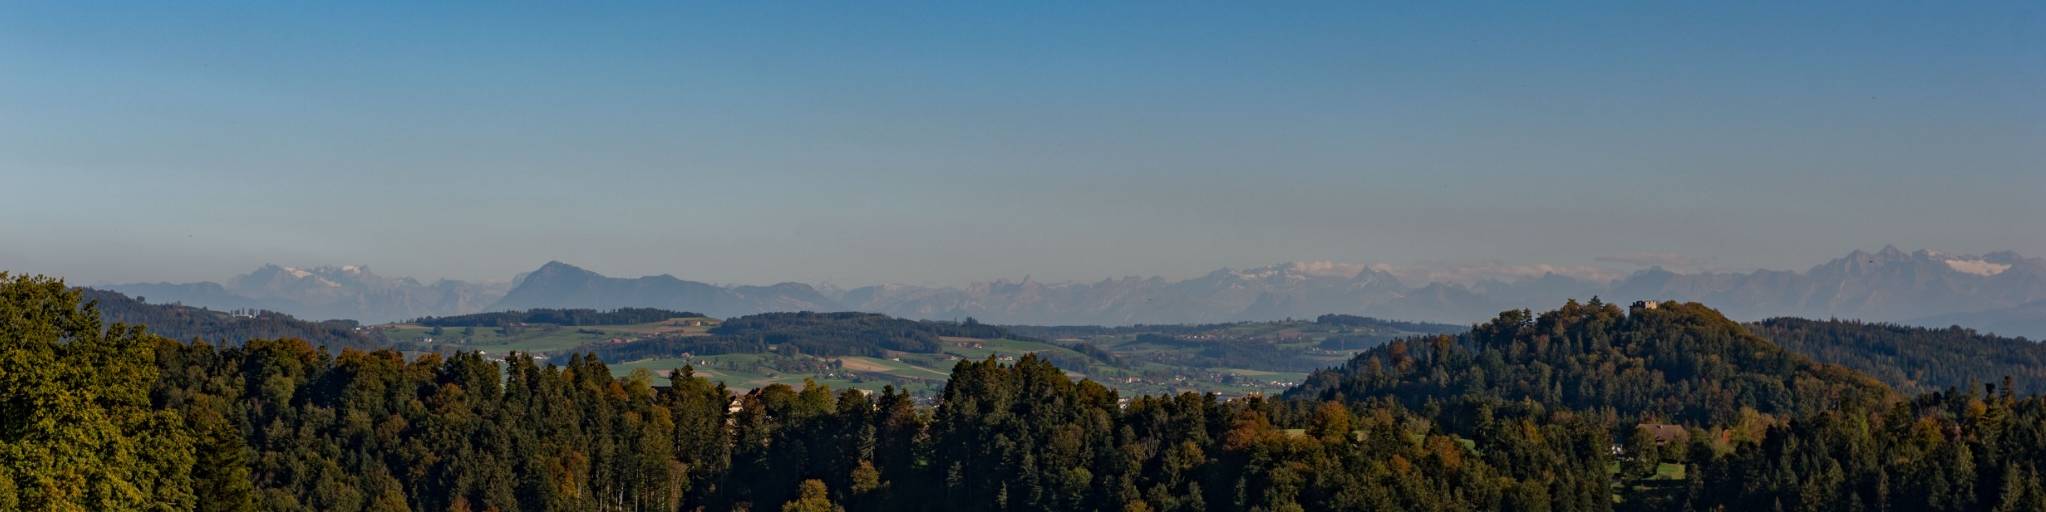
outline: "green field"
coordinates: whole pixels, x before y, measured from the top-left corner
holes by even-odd
[[[1687,469],[1685,465],[1672,463],[1658,463],[1654,475],[1644,478],[1636,478],[1631,480],[1644,481],[1680,481],[1686,479]],[[1619,475],[1621,470],[1620,461],[1608,462],[1608,474]]]
[[[943,338],[943,352],[937,354],[892,352],[883,357],[851,356],[786,356],[775,354],[733,354],[688,358],[662,358],[610,363],[613,373],[619,376],[629,375],[635,370],[646,369],[662,377],[655,379],[657,385],[667,385],[667,372],[685,365],[691,365],[698,375],[738,390],[746,390],[774,384],[799,385],[807,379],[839,389],[852,388],[876,391],[888,385],[918,393],[933,394],[941,390],[954,365],[963,360],[983,360],[990,357],[1009,363],[1029,353],[1052,353],[1073,360],[1086,361],[1084,354],[1051,343],[1001,339]],[[777,363],[797,362],[830,365],[828,369],[800,372],[777,371],[770,367]],[[1088,367],[1086,372],[1068,372],[1075,375],[1098,374],[1111,378],[1132,372],[1096,364]],[[511,346],[504,342],[482,346]]]
[[[961,361],[993,359],[1007,364],[1034,352],[1052,360],[1073,377],[1091,379],[1118,390],[1123,396],[1193,392],[1237,395],[1280,392],[1308,376],[1301,368],[1236,367],[1207,360],[1187,360],[1201,348],[1140,342],[1135,334],[1116,334],[1055,342],[944,337],[936,353],[887,352],[879,357],[786,355],[771,352],[690,357],[661,357],[632,361],[607,361],[614,374],[622,377],[641,369],[654,373],[656,385],[667,385],[666,373],[686,365],[694,367],[697,374],[742,391],[774,384],[799,385],[806,379],[840,388],[878,390],[887,385],[926,395],[940,392],[953,367]],[[371,327],[373,332],[409,351],[436,352],[478,351],[489,357],[501,357],[516,351],[545,359],[561,356],[586,344],[629,343],[648,337],[705,335],[716,320],[701,318],[680,318],[645,324],[582,326],[526,325],[509,327],[443,328],[436,335],[431,327],[407,323]],[[1200,344],[1264,343],[1319,368],[1339,365],[1355,352],[1318,349],[1319,340],[1351,331],[1306,321],[1227,324],[1183,336]],[[1121,363],[1113,366],[1071,347],[1080,340],[1112,353]]]
[[[801,385],[806,379],[834,387],[876,390],[891,385],[914,391],[934,393],[943,386],[959,356],[1011,358],[1038,351],[1058,351],[1076,358],[1085,356],[1050,344],[1009,340],[946,340],[946,354],[890,354],[890,358],[797,356],[803,364],[820,365],[836,364],[837,368],[811,371],[780,371],[773,368],[775,362],[792,363],[788,357],[774,354],[736,354],[607,362],[614,375],[624,377],[643,369],[655,374],[655,385],[668,385],[668,372],[691,365],[699,375],[741,391],[776,384]],[[509,328],[481,327],[470,329],[443,327],[436,336],[432,327],[409,323],[378,326],[373,329],[387,340],[420,352],[476,351],[500,357],[516,351],[544,358],[559,355],[591,343],[626,342],[654,335],[705,335],[710,327],[690,323],[702,323],[708,319],[690,318],[643,324],[586,326],[528,325]]]
[[[934,392],[940,388],[949,374],[939,370],[876,358],[824,358],[800,356],[800,360],[820,364],[828,364],[834,360],[845,361],[840,368],[817,371],[782,371],[772,368],[772,361],[792,359],[770,354],[728,354],[687,358],[658,358],[607,364],[614,376],[623,377],[642,369],[654,373],[654,385],[669,385],[669,372],[688,366],[700,377],[723,384],[739,392],[775,384],[782,384],[799,387],[807,380],[830,386],[835,389],[859,389],[875,391],[890,385],[915,392]]]

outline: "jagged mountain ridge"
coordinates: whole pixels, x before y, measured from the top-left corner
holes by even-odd
[[[1551,273],[1528,279],[1484,279],[1471,283],[1436,282],[1406,283],[1390,273],[1364,266],[1331,267],[1327,264],[1293,263],[1239,270],[1225,269],[1187,280],[1130,277],[1073,283],[995,280],[962,287],[872,286],[841,290],[788,283],[767,287],[720,287],[663,276],[639,279],[669,280],[673,289],[696,291],[663,293],[580,269],[576,275],[612,283],[599,287],[568,287],[603,297],[571,295],[541,299],[548,294],[513,292],[521,298],[499,306],[606,307],[641,306],[744,313],[805,308],[875,312],[910,318],[954,319],[972,316],[986,322],[1024,324],[1156,324],[1313,317],[1328,312],[1424,321],[1466,323],[1481,320],[1502,309],[1526,308],[1596,295],[1615,301],[1675,299],[1721,305],[1731,317],[1747,320],[1781,316],[1858,319],[1939,326],[1951,321],[2012,336],[2041,336],[2037,304],[2046,300],[2046,262],[2007,252],[1970,256],[1885,248],[1876,252],[1859,251],[1801,272],[1772,270],[1682,274],[1655,267],[1609,282]]]
[[[99,287],[134,296],[146,297],[157,303],[176,303],[221,310],[259,309],[280,312],[301,318],[316,319],[351,319],[369,323],[379,323],[428,316],[441,316],[479,312],[498,300],[511,286],[504,283],[475,283],[447,280],[424,283],[410,277],[387,277],[376,274],[361,266],[290,267],[271,264],[220,283],[136,283],[107,285]]]
[[[2007,251],[1977,256],[1948,255],[1928,250],[1907,253],[1892,246],[1874,252],[1858,251],[1800,273],[1780,271],[1679,274],[1657,268],[1639,272],[1612,285],[1610,295],[1621,298],[1671,298],[1715,304],[1732,317],[1748,319],[1776,316],[1819,318],[1848,318],[1937,326],[1945,319],[1976,318],[1969,326],[1984,327],[1994,324],[1999,312],[2046,298],[2046,260],[2026,258]],[[2042,336],[2040,332],[2003,332],[2007,335]]]

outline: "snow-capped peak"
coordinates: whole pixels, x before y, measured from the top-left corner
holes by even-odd
[[[2010,264],[1996,263],[1980,259],[1945,259],[1944,263],[1950,268],[1959,272],[1981,276],[1992,276],[2000,274],[2013,266]]]
[[[1287,265],[1288,270],[1298,274],[1317,277],[1331,277],[1350,278],[1356,276],[1368,268],[1365,264],[1328,261],[1308,261],[1294,262]]]
[[[1327,261],[1300,261],[1238,270],[1224,269],[1217,272],[1234,278],[1238,280],[1255,281],[1278,279],[1297,281],[1315,278],[1352,278],[1367,269],[1367,265]]]

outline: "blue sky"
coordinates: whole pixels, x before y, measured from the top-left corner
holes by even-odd
[[[0,24],[0,268],[65,275],[82,282],[217,279],[264,264],[367,264],[385,274],[501,280],[555,258],[618,275],[666,273],[715,282],[819,281],[948,284],[1026,274],[1047,280],[1166,275],[1293,260],[1589,263],[1605,255],[1672,252],[1727,268],[1802,268],[1850,250],[1892,244],[1968,253],[2006,248],[2046,257],[2046,8],[2035,2],[1979,3],[1426,3],[780,3],[553,5],[250,2],[9,3]]]

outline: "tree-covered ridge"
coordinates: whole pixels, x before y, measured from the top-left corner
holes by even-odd
[[[1388,396],[1416,408],[1437,407],[1464,397],[1504,402],[1529,401],[1546,406],[1580,410],[1612,410],[1624,419],[1722,426],[1736,421],[1743,407],[1774,415],[1800,415],[1841,408],[1859,410],[1892,398],[1892,392],[1877,381],[1845,369],[1816,363],[1777,347],[1707,307],[1694,303],[1642,303],[1628,310],[1594,300],[1587,304],[1570,303],[1537,316],[1524,310],[1508,311],[1462,335],[1403,340],[1360,354],[1343,367],[1316,373],[1288,396],[1351,400]]]
[[[2017,397],[2010,382],[1896,400],[1847,400],[1868,383],[1822,381],[1796,389],[1842,396],[1764,414],[1758,393],[1734,394],[1742,408],[1730,422],[1688,427],[1638,423],[1617,406],[1514,399],[1486,386],[1412,410],[1397,395],[1341,396],[1346,401],[1237,399],[1191,394],[1124,399],[1104,386],[1070,377],[1040,358],[958,362],[935,407],[921,407],[893,388],[878,393],[770,385],[738,396],[682,367],[668,387],[653,387],[650,372],[617,379],[597,358],[579,355],[553,366],[516,353],[499,363],[473,354],[405,356],[391,350],[330,352],[297,340],[263,340],[227,347],[171,341],[125,325],[103,330],[95,308],[57,281],[0,276],[0,510],[231,510],[448,511],[512,510],[1011,511],[1036,510],[1215,511],[1395,510],[1760,510],[2021,511],[2046,509],[2046,397]],[[1766,344],[1721,336],[1724,319],[1674,303],[1625,315],[1596,303],[1550,314],[1558,326],[1510,313],[1468,341],[1473,352],[1535,350],[1532,340],[1576,338],[1622,347],[1652,344],[1629,336],[1696,337],[1683,348],[1718,348],[1698,356],[1780,371]],[[1701,366],[1746,381],[1748,366]],[[1614,362],[1613,373],[1660,365]],[[1591,352],[1612,361],[1638,349]],[[1464,350],[1452,338],[1437,350]]]
[[[1517,443],[1536,451],[1585,455],[1547,465],[1500,468],[1516,451],[1475,452],[1394,404],[1284,403],[1255,398],[1222,402],[1211,394],[1139,397],[1118,407],[1116,393],[1090,381],[1074,381],[1041,360],[1027,357],[1012,367],[991,361],[961,363],[948,384],[928,430],[931,458],[925,478],[942,483],[941,494],[926,500],[938,510],[1405,510],[1598,509],[1609,503],[1603,430],[1592,423],[1563,420],[1518,431]]]
[[[106,324],[122,323],[148,327],[152,334],[180,340],[204,339],[216,343],[234,344],[257,339],[293,338],[306,340],[317,345],[339,348],[348,347],[366,348],[381,345],[381,340],[357,330],[358,325],[355,321],[335,320],[316,322],[301,320],[280,312],[257,310],[233,313],[175,304],[153,304],[115,292],[84,288],[79,290],[82,300],[95,303],[98,316]]]
[[[1936,329],[1846,320],[1821,321],[1792,318],[1777,318],[1751,324],[1751,330],[1785,348],[1823,362],[1845,366],[1871,375],[1900,390],[1909,393],[1920,393],[1994,382],[2001,377],[2012,377],[2019,393],[2032,394],[2046,393],[2046,343],[1983,334],[1970,329],[1954,327]]]
[[[0,432],[0,510],[753,510],[1302,510],[1397,506],[1418,511],[1580,506],[1605,502],[1601,458],[1584,459],[1567,479],[1552,465],[1534,473],[1500,469],[1392,405],[1358,409],[1330,403],[1304,415],[1267,400],[1218,401],[1213,395],[1142,398],[1123,406],[1115,393],[1090,382],[1074,382],[1043,360],[1028,356],[1011,366],[991,360],[959,363],[937,410],[917,408],[906,394],[769,386],[738,397],[682,368],[672,387],[654,388],[647,373],[617,380],[596,358],[578,356],[557,367],[514,354],[502,366],[472,354],[405,359],[393,351],[331,353],[296,340],[261,340],[233,347],[178,343],[125,327],[97,337],[98,319],[58,282],[18,280],[6,283],[0,381],[8,421]],[[1598,431],[1539,427],[1579,453],[1601,454]],[[1309,427],[1296,436],[1281,427],[1304,416]]]
[[[1413,332],[1426,332],[1430,331],[1448,333],[1457,332],[1463,330],[1463,326],[1447,324],[1390,320],[1378,318],[1344,314],[1323,314],[1315,318],[1315,323],[1360,327],[1370,327]]]
[[[412,322],[431,327],[496,327],[519,324],[543,324],[571,326],[639,324],[658,322],[676,318],[692,318],[705,316],[700,314],[653,308],[621,308],[609,310],[536,308],[520,311],[491,312],[442,317],[425,317]]]
[[[733,336],[761,336],[771,340],[840,337],[876,340],[877,344],[899,343],[906,346],[915,344],[913,340],[930,340],[938,337],[995,338],[1029,339],[1016,336],[1003,327],[983,324],[972,318],[959,322],[909,320],[876,313],[844,312],[826,313],[795,312],[791,313],[767,313],[733,318],[719,325],[714,334]]]
[[[157,348],[168,373],[154,391],[160,406],[190,419],[203,448],[191,479],[202,510],[799,510],[822,503],[848,510],[1325,510],[1393,506],[1420,511],[1548,507],[1583,510],[1607,499],[1603,458],[1563,459],[1538,471],[1506,471],[1392,406],[1354,410],[1334,403],[1313,411],[1305,434],[1291,434],[1275,422],[1289,414],[1275,403],[1257,400],[1223,402],[1198,395],[1144,398],[1120,408],[1116,394],[1092,382],[1074,382],[1043,361],[1028,356],[1012,366],[991,361],[961,363],[936,411],[916,408],[907,395],[773,385],[739,396],[684,372],[672,388],[652,388],[645,376],[615,380],[596,359],[577,357],[561,368],[514,356],[501,383],[491,364],[473,356],[428,356],[408,363],[389,351],[331,355],[286,340],[226,349],[166,342]],[[1600,454],[1604,437],[1597,428],[1529,425],[1528,451]]]

